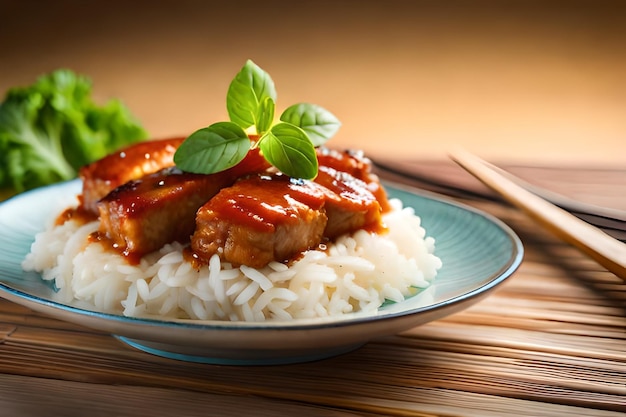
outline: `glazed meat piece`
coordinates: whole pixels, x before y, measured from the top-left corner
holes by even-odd
[[[97,203],[100,217],[100,233],[125,255],[137,258],[160,248],[165,244],[174,241],[187,243],[194,230],[196,211],[223,188],[232,185],[239,176],[262,171],[269,166],[256,150],[249,153],[241,163],[229,170],[209,175],[186,173],[174,167],[167,168],[139,179],[130,181],[113,190]]]
[[[112,191],[97,203],[100,216],[100,233],[110,240],[114,247],[126,255],[137,259],[146,254],[160,248],[165,244],[174,241],[187,242],[194,229],[196,210],[217,193],[220,189],[228,184],[228,178],[222,175],[206,175],[185,173],[173,167],[170,167],[136,180],[130,181]]]
[[[347,173],[359,180],[363,181],[370,192],[375,196],[379,203],[381,209],[384,213],[390,209],[387,199],[386,193],[377,175],[372,172],[372,161],[366,157],[362,151],[346,150],[348,151],[340,151],[333,149],[321,147],[316,149],[318,160],[320,166],[332,168],[338,171]]]
[[[195,254],[206,262],[213,254],[218,253],[223,260],[238,265],[244,264],[252,267],[259,268],[274,260],[284,261],[305,250],[316,247],[322,239],[327,220],[324,209],[325,191],[310,181],[295,180],[280,174],[253,176],[239,180],[231,187],[225,188],[198,210],[196,218],[196,229],[191,240],[191,246]]]
[[[365,228],[374,231],[379,231],[383,228],[381,216],[382,209],[378,199],[369,189],[367,184],[349,173],[326,166],[320,166],[315,182],[325,188],[325,209],[328,220],[324,233],[325,238],[333,239],[343,234],[352,232],[358,229]]]
[[[333,168],[339,171],[347,172],[354,177],[366,182],[371,182],[371,162],[362,152],[349,150],[341,151],[334,149],[323,147],[316,148],[319,165]]]
[[[97,202],[115,188],[131,180],[137,179],[143,176],[174,165],[173,156],[177,148],[182,142],[184,138],[146,141],[134,144],[124,149],[109,155],[80,169],[79,174],[83,184],[82,199],[82,206],[89,212],[98,214]]]

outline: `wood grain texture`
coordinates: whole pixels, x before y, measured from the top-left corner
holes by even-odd
[[[626,281],[626,244],[620,242],[593,226],[527,190],[496,170],[483,160],[467,151],[452,153],[452,159],[490,188],[495,191],[506,200],[523,211],[536,220],[537,224],[553,232],[567,242],[575,246],[612,272]]]
[[[284,366],[240,367],[193,364],[160,358],[131,349],[108,335],[45,317],[0,299],[0,415],[153,415],[300,415],[345,416],[349,415],[424,416],[619,416],[626,410],[626,285],[618,278],[535,224],[516,209],[489,202],[465,201],[506,221],[520,236],[527,250],[521,268],[493,295],[465,311],[392,337],[375,340],[355,352],[319,362]]]

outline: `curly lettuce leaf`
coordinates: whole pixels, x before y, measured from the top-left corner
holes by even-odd
[[[91,97],[92,85],[88,78],[65,69],[61,69],[41,77],[31,86],[10,89],[0,107],[0,188],[5,196],[49,184],[75,178],[80,167],[96,160],[121,147],[145,139],[147,133],[119,100],[112,100],[102,106],[97,105]]]

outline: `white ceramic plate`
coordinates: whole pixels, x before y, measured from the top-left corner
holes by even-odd
[[[45,223],[63,201],[80,192],[80,181],[72,181],[27,192],[0,204],[0,296],[53,317],[110,333],[126,343],[144,351],[175,359],[222,364],[272,364],[311,361],[340,354],[357,348],[374,338],[391,335],[462,310],[484,297],[516,270],[523,258],[523,248],[519,239],[509,227],[491,216],[441,197],[403,187],[386,184],[390,196],[400,198],[406,206],[414,207],[427,233],[436,239],[436,255],[442,259],[443,266],[434,282],[428,289],[405,301],[384,306],[376,315],[347,315],[340,318],[258,323],[184,320],[168,321],[132,318],[95,311],[76,302],[60,303],[51,285],[35,273],[22,271],[21,263],[28,251],[36,233],[42,230]]]

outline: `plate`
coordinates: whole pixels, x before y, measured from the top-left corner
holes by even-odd
[[[0,296],[11,301],[52,317],[109,333],[131,346],[150,353],[174,359],[216,364],[255,365],[283,364],[317,360],[349,352],[376,338],[391,335],[463,310],[489,294],[518,268],[523,256],[523,246],[514,232],[502,222],[490,215],[440,196],[393,184],[385,184],[390,196],[401,199],[405,206],[414,207],[428,235],[436,239],[435,254],[442,259],[443,265],[430,287],[405,301],[386,305],[375,314],[361,315],[357,313],[330,319],[295,320],[291,322],[264,322],[260,323],[180,320],[161,320],[133,318],[96,311],[78,302],[62,303],[49,283],[42,280],[39,274],[22,270],[21,263],[28,251],[36,233],[43,229],[50,216],[80,192],[81,184],[76,180],[27,192],[0,204]]]

